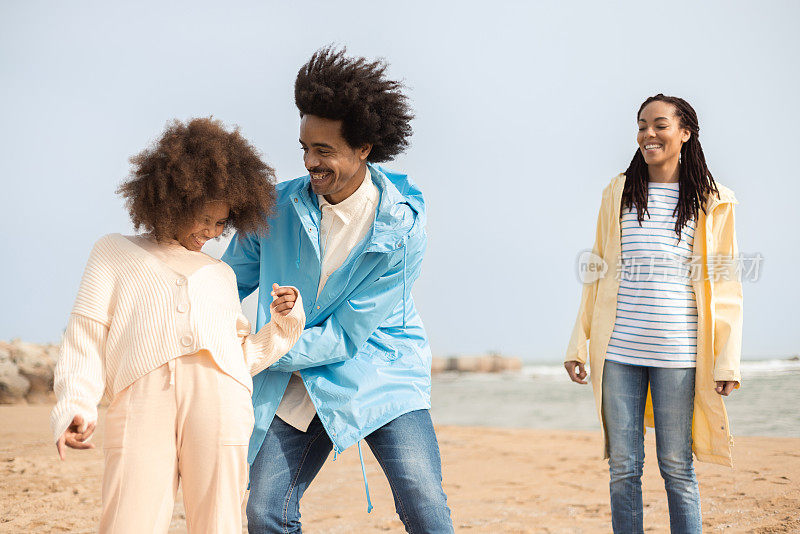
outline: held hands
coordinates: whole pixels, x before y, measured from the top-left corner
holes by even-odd
[[[85,442],[92,434],[96,425],[94,422],[86,425],[82,416],[76,415],[69,426],[57,441],[56,445],[59,456],[62,461],[65,460],[66,455],[65,446],[75,449],[94,449],[94,444]]]
[[[569,376],[572,381],[581,384],[586,384],[585,378],[587,377],[587,373],[585,369],[584,364],[574,360],[570,361],[564,362],[564,366]]]
[[[297,292],[292,287],[280,286],[276,283],[273,282],[271,296],[272,294],[273,299],[271,306],[274,312],[284,316],[289,315],[297,300]]]

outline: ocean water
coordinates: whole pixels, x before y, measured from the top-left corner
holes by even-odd
[[[562,364],[525,366],[521,372],[498,374],[468,374],[446,373],[434,376],[432,390],[432,416],[436,424],[574,430],[599,430],[591,384],[579,385],[570,381]],[[800,437],[800,360],[772,360],[742,361],[742,386],[725,399],[733,435]]]

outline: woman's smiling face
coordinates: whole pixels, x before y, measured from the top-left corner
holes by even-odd
[[[212,201],[206,203],[197,215],[194,220],[187,224],[182,226],[175,238],[179,243],[187,249],[193,251],[200,251],[203,245],[209,240],[220,236],[223,232],[226,226],[230,211],[230,207],[227,203],[220,201]]]
[[[639,114],[637,142],[647,165],[659,165],[678,160],[683,143],[689,140],[691,134],[688,129],[682,127],[673,105],[662,101],[655,101],[648,104]]]

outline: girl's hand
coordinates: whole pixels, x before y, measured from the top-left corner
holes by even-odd
[[[574,360],[570,361],[564,362],[564,366],[569,374],[570,379],[574,382],[581,384],[585,384],[588,383],[584,380],[587,376],[587,372],[585,370],[584,364]]]
[[[94,449],[94,444],[85,442],[92,434],[96,425],[94,422],[86,425],[82,416],[77,415],[73,418],[72,422],[59,439],[56,444],[58,453],[61,460],[65,460],[65,446],[76,449]]]
[[[719,394],[724,396],[728,396],[735,388],[738,382],[734,381],[716,381],[715,391]]]
[[[283,286],[273,283],[271,294],[273,298],[273,302],[270,304],[273,310],[283,316],[288,315],[291,311],[295,304],[297,299],[297,294],[296,290],[290,287]]]

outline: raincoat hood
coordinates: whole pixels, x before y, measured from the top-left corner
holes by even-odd
[[[399,238],[407,239],[410,235],[424,230],[426,220],[425,203],[421,191],[414,183],[409,181],[407,176],[390,172],[379,166],[369,164],[368,168],[381,193],[381,197],[373,226],[371,244],[367,251],[378,251],[393,248]]]

